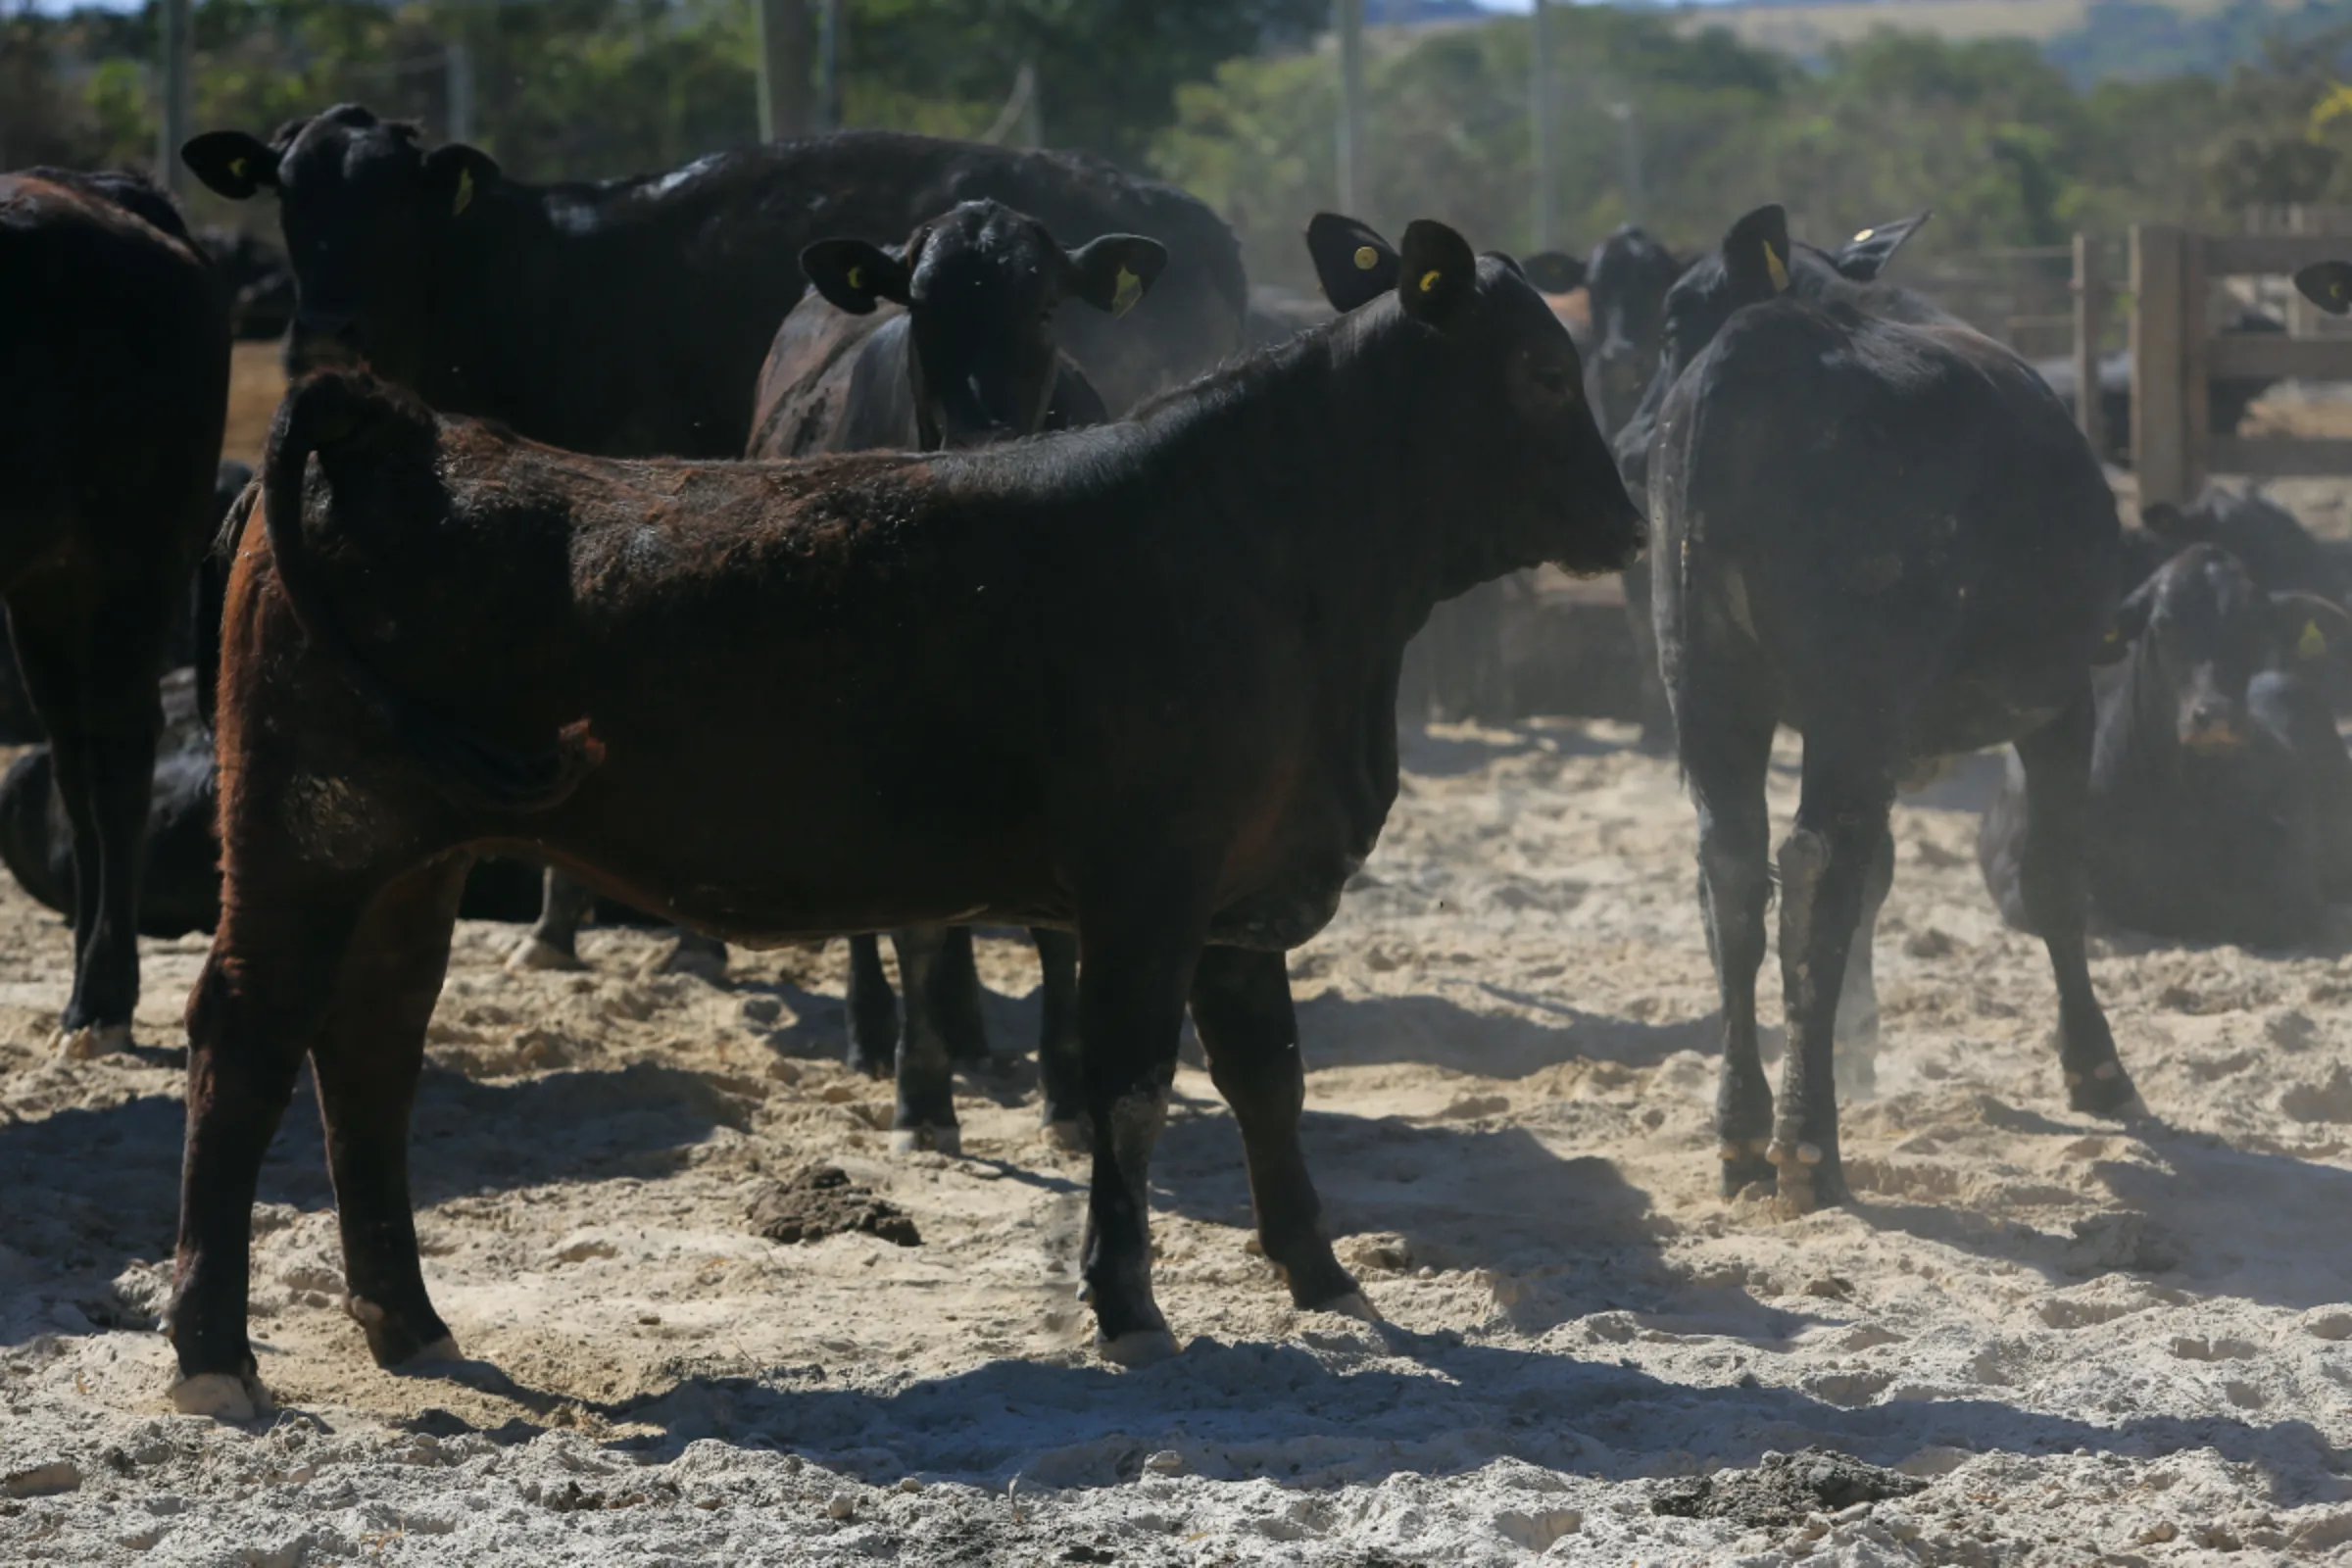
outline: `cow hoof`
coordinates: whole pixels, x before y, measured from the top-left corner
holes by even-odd
[[[1822,1148],[1809,1142],[1791,1146],[1775,1142],[1767,1157],[1778,1167],[1778,1179],[1773,1200],[1775,1216],[1788,1220],[1845,1203],[1849,1197],[1839,1163],[1826,1158]]]
[[[891,1136],[891,1152],[895,1154],[907,1154],[925,1152],[933,1152],[956,1157],[961,1153],[959,1127],[955,1125],[895,1129]]]
[[[1178,1352],[1178,1347],[1172,1333],[1164,1329],[1136,1330],[1110,1338],[1098,1337],[1097,1346],[1099,1353],[1104,1361],[1131,1369],[1146,1367],[1175,1356]]]
[[[578,971],[587,967],[575,953],[557,946],[536,936],[529,936],[508,957],[506,967],[512,972],[545,971]]]
[[[724,945],[710,939],[684,934],[649,969],[649,974],[695,976],[714,985],[723,983],[727,977],[728,957]]]
[[[1313,1310],[1346,1316],[1371,1323],[1384,1322],[1383,1316],[1360,1290],[1347,1292],[1315,1306]]]
[[[402,1370],[420,1369],[437,1365],[460,1362],[466,1359],[453,1335],[445,1334],[416,1351],[400,1363]]]
[[[2070,1107],[2078,1113],[2111,1116],[2121,1115],[2136,1100],[2136,1090],[2119,1062],[2113,1060],[2099,1064],[2089,1075],[2068,1074]]]
[[[1719,1150],[1721,1164],[1721,1194],[1726,1200],[1739,1198],[1751,1187],[1760,1186],[1769,1194],[1777,1186],[1779,1169],[1766,1154],[1767,1141],[1757,1140],[1748,1146],[1727,1141]]]
[[[1091,1139],[1085,1122],[1077,1118],[1046,1120],[1041,1126],[1041,1136],[1048,1145],[1064,1152],[1083,1153],[1091,1148]]]
[[[52,1053],[61,1060],[90,1060],[103,1056],[129,1053],[132,1048],[132,1032],[129,1024],[86,1026],[71,1030],[61,1029],[54,1034],[51,1041]]]
[[[169,1397],[178,1413],[207,1417],[233,1424],[250,1423],[273,1411],[274,1403],[256,1374],[205,1373],[181,1379],[169,1390]]]

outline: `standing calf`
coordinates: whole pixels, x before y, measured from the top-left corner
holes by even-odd
[[[227,300],[168,197],[133,177],[35,170],[0,177],[0,296],[13,304],[0,343],[0,589],[24,688],[52,746],[56,783],[71,828],[74,922],[74,973],[58,1042],[76,1054],[128,1044],[138,990],[139,877],[160,715],[157,691],[167,642],[206,538],[226,406],[230,343]]]
[[[813,289],[780,326],[761,373],[749,457],[772,460],[866,450],[956,450],[1102,422],[1104,405],[1083,370],[1055,342],[1052,322],[1066,300],[1121,317],[1147,294],[1167,264],[1166,248],[1139,235],[1107,234],[1068,252],[1036,220],[994,202],[966,202],[919,226],[896,254],[851,237],[817,241],[801,258]],[[848,1005],[851,1063],[870,1073],[897,1071],[893,1149],[959,1149],[950,1059],[986,1057],[970,927],[928,924],[892,933],[907,999],[903,1034],[874,935],[853,935]],[[1040,926],[1032,931],[1044,974],[1040,1063],[1046,1127],[1066,1148],[1084,1147],[1077,1020],[1077,947],[1069,933]]]
[[[1148,1177],[1187,1004],[1243,1137],[1263,1248],[1301,1307],[1363,1307],[1331,1250],[1298,1136],[1304,1082],[1283,954],[1321,930],[1375,842],[1398,784],[1394,709],[1401,649],[1438,600],[1547,559],[1579,571],[1619,570],[1641,547],[1641,525],[1585,404],[1575,347],[1514,267],[1431,221],[1409,227],[1399,256],[1361,226],[1326,220],[1309,238],[1342,319],[1165,395],[1124,422],[975,452],[721,465],[580,458],[424,409],[364,376],[323,375],[281,406],[265,472],[264,527],[247,524],[228,597],[219,716],[225,912],[190,1000],[189,1123],[171,1327],[182,1408],[247,1415],[263,1397],[246,1327],[251,1210],[262,1159],[307,1054],[320,1097],[353,1313],[384,1365],[452,1349],[423,1283],[407,1182],[407,1123],[466,861],[475,849],[525,844],[595,887],[729,939],[767,942],[927,921],[1048,924],[1076,931],[1093,1175],[1081,1265],[1104,1356],[1132,1364],[1175,1349],[1150,1282]]]
[[[2014,740],[2034,808],[2021,858],[2021,896],[2046,945],[2060,994],[2061,1056],[2074,1108],[2112,1113],[2132,1096],[2090,983],[2083,951],[2082,820],[2094,719],[2088,671],[2115,605],[2118,534],[2113,499],[2098,465],[2045,385],[2015,355],[1905,292],[1869,282],[1910,225],[1888,225],[1833,254],[1792,248],[1777,205],[1745,216],[1670,291],[1662,368],[1617,448],[1631,479],[1646,484],[1655,531],[1654,605],[1664,675],[1699,824],[1700,894],[1727,1024],[1718,1118],[1724,1191],[1777,1182],[1779,1206],[1797,1213],[1845,1200],[1833,1072],[1835,1019],[1856,927],[1891,873],[1890,803],[1898,780],[1927,760]],[[1780,851],[1780,940],[1788,1044],[1777,1108],[1759,1060],[1753,995],[1771,885],[1764,785],[1776,726],[1785,722],[1804,735],[1803,780],[1795,827]]]

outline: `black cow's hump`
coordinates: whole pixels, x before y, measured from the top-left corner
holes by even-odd
[[[23,172],[26,175],[93,196],[131,214],[159,230],[191,245],[195,242],[179,210],[169,194],[139,173],[126,171],[75,171],[37,166]]]

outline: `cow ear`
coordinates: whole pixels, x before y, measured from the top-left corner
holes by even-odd
[[[487,155],[466,144],[448,144],[431,150],[423,159],[426,191],[442,200],[450,217],[462,217],[490,185],[500,177],[500,167]]]
[[[1932,212],[1923,212],[1913,217],[1863,229],[1831,256],[1832,264],[1840,274],[1852,281],[1867,282],[1875,280],[1894,254],[1932,216]]]
[[[1587,267],[1584,260],[1560,251],[1542,251],[1526,259],[1521,270],[1532,284],[1544,294],[1565,294],[1583,286],[1586,282]]]
[[[2352,311],[2352,262],[2336,260],[2318,263],[2303,269],[2294,275],[2295,287],[2311,302],[2329,314],[2340,316]]]
[[[1449,226],[1430,220],[1416,220],[1406,228],[1399,256],[1400,273],[1396,287],[1406,315],[1435,325],[1446,325],[1476,291],[1476,257],[1462,236]]]
[[[1306,230],[1306,243],[1324,295],[1338,313],[1346,314],[1396,288],[1400,263],[1396,251],[1372,228],[1353,219],[1329,213],[1317,213]]]
[[[276,187],[280,152],[243,131],[214,131],[197,135],[181,145],[180,160],[210,190],[233,200],[249,199],[263,186]]]
[[[1790,252],[1784,207],[1771,203],[1744,216],[1727,232],[1720,251],[1731,281],[1744,298],[1764,299],[1788,289]]]
[[[1073,293],[1087,303],[1117,318],[1123,316],[1142,299],[1167,265],[1167,250],[1157,241],[1131,234],[1103,235],[1067,254],[1077,279]]]
[[[2327,598],[2307,592],[2280,592],[2270,595],[2277,630],[2281,645],[2297,662],[2308,662],[2324,659],[2333,650],[2352,651],[2352,614]]]
[[[800,255],[802,270],[820,295],[837,308],[854,315],[869,315],[882,299],[905,306],[909,300],[910,273],[904,262],[868,242],[850,239],[825,239],[807,246]]]

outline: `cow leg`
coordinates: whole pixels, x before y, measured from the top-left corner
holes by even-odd
[[[973,933],[969,926],[950,927],[935,961],[934,983],[930,995],[940,1011],[936,1022],[952,1060],[966,1064],[987,1062],[990,1054],[982,1008],[982,988],[977,969]]]
[[[2023,904],[2032,927],[2044,941],[2059,993],[2061,1062],[2073,1109],[2111,1115],[2130,1103],[2136,1093],[2117,1054],[2110,1028],[2090,984],[2085,952],[2085,823],[2095,710],[2087,682],[2058,717],[2015,743],[2026,780],[2027,815],[2020,880]]]
[[[1647,555],[1623,573],[1628,628],[1633,646],[1641,731],[1638,742],[1639,751],[1651,756],[1673,756],[1678,748],[1675,716],[1667,699],[1661,672],[1651,595],[1651,566]]]
[[[364,899],[353,894],[260,902],[236,887],[232,876],[213,951],[190,996],[187,1123],[174,1286],[167,1321],[181,1377],[171,1394],[183,1412],[247,1420],[270,1405],[248,1339],[250,1227],[260,1166],[287,1103],[300,1061],[318,1037]]]
[[[1891,885],[1894,850],[1891,832],[1882,836],[1867,871],[1862,914],[1851,941],[1837,1014],[1836,1039],[1837,1089],[1839,1095],[1864,1099],[1876,1092],[1875,1062],[1881,1047],[1881,1015],[1875,984],[1874,953],[1876,926]]]
[[[1150,1270],[1148,1169],[1151,1153],[1165,1119],[1184,1011],[1205,926],[1204,900],[1178,898],[1135,899],[1110,909],[1081,905],[1079,989],[1086,1101],[1093,1131],[1093,1169],[1081,1265],[1086,1295],[1097,1316],[1097,1348],[1105,1360],[1132,1367],[1173,1355],[1176,1346],[1152,1294]]]
[[[1723,1196],[1735,1197],[1753,1182],[1772,1186],[1778,1173],[1766,1157],[1773,1115],[1773,1096],[1760,1058],[1754,989],[1766,947],[1765,913],[1770,894],[1769,826],[1764,791],[1774,727],[1768,710],[1760,719],[1744,714],[1684,725],[1683,762],[1697,807],[1700,900],[1724,1022],[1724,1052],[1716,1114]]]
[[[896,1061],[897,1095],[891,1145],[894,1153],[931,1150],[950,1154],[960,1152],[960,1134],[954,1105],[953,1065],[948,1044],[938,1025],[945,1000],[939,994],[943,984],[952,982],[953,970],[941,961],[956,928],[934,924],[899,929],[892,934],[906,1001]]]
[[[673,942],[662,958],[659,967],[661,972],[697,975],[714,984],[722,983],[726,975],[729,959],[727,946],[722,940],[681,927],[676,929]]]
[[[344,962],[325,1024],[311,1053],[344,1255],[347,1311],[364,1328],[373,1359],[386,1368],[420,1359],[456,1359],[458,1348],[428,1298],[421,1273],[408,1175],[409,1127],[427,1029],[446,971],[452,932],[470,860],[463,857],[418,870],[378,894],[363,917]]]
[[[1298,1133],[1304,1097],[1303,1066],[1283,955],[1210,946],[1201,953],[1191,990],[1192,1013],[1217,1089],[1233,1110],[1244,1141],[1250,1186],[1263,1252],[1282,1272],[1297,1306],[1376,1317],[1357,1284],[1334,1255]]]
[[[869,932],[850,936],[850,964],[847,1003],[849,1040],[847,1065],[876,1079],[892,1073],[897,1059],[900,1007],[881,962],[878,938]]]
[[[1837,1014],[1848,954],[1864,908],[1866,886],[1887,829],[1892,771],[1852,750],[1808,736],[1803,786],[1795,828],[1780,849],[1781,912],[1780,941],[1788,1045],[1768,1157],[1779,1169],[1776,1206],[1785,1214],[1801,1214],[1844,1201],[1848,1196],[1839,1153],[1835,1077]]]
[[[1041,962],[1043,1017],[1039,1049],[1040,1072],[1043,1095],[1042,1122],[1048,1139],[1064,1150],[1076,1152],[1091,1146],[1085,1102],[1082,1052],[1079,1031],[1077,938],[1070,933],[1045,928],[1030,929]]]
[[[585,967],[576,951],[577,932],[593,912],[593,897],[586,888],[551,866],[544,871],[542,912],[533,926],[508,959],[508,967],[516,970],[576,970]]]
[[[75,1056],[127,1047],[139,991],[138,904],[160,714],[156,685],[169,605],[123,594],[93,610],[55,582],[43,582],[42,592],[19,595],[9,617],[27,693],[51,739],[53,775],[70,824],[74,886],[74,965],[72,987],[54,1045]]]

